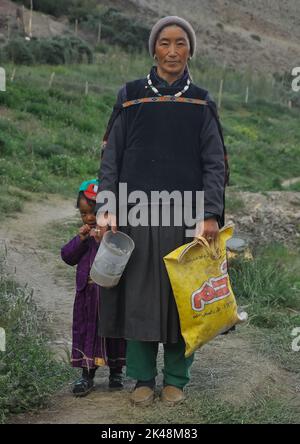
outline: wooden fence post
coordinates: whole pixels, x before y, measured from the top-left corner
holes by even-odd
[[[15,77],[16,72],[16,68],[14,66],[11,76],[10,81],[13,82]]]
[[[248,104],[249,96],[249,88],[247,85],[246,89],[245,102],[247,104]]]
[[[29,28],[28,32],[30,39],[32,36],[32,26],[33,10],[33,0],[30,0],[30,11],[29,24]]]
[[[89,84],[87,80],[85,83],[85,95],[87,96],[89,92]]]
[[[6,72],[4,68],[0,67],[0,91],[5,92],[6,90]]]
[[[7,39],[9,42],[10,38],[10,18],[11,17],[7,16]]]
[[[55,74],[55,72],[52,72],[50,78],[48,87],[49,87],[50,90],[51,88],[54,80]]]
[[[221,107],[222,99],[223,89],[223,85],[224,81],[225,80],[221,79],[220,84],[218,98],[218,109],[222,108]]]
[[[101,22],[99,22],[98,29],[97,43],[99,44],[101,40]]]

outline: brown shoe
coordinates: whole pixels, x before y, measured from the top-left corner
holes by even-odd
[[[143,406],[148,406],[152,404],[154,400],[154,390],[149,387],[145,386],[142,386],[137,388],[131,393],[130,400],[133,405],[140,406],[145,407]]]
[[[165,403],[166,405],[173,406],[182,402],[185,398],[183,390],[177,387],[169,385],[167,385],[162,389],[161,396],[161,401]]]

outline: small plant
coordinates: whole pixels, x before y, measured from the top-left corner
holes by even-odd
[[[146,47],[149,35],[150,28],[133,22],[131,18],[126,16],[116,9],[110,8],[101,15],[102,29],[102,35],[105,40],[110,43],[119,45],[128,50],[142,50]]]
[[[0,352],[0,423],[5,422],[10,413],[18,413],[44,406],[49,396],[71,379],[73,373],[70,367],[62,362],[57,362],[47,346],[50,338],[47,328],[47,318],[39,313],[31,292],[28,288],[19,286],[3,272],[4,260],[2,255],[0,265],[1,276],[0,281],[0,326],[6,330],[6,352]]]
[[[261,37],[260,36],[255,34],[251,34],[251,38],[254,40],[259,41],[257,42],[261,42]]]

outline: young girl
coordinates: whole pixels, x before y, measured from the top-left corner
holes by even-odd
[[[77,235],[61,248],[61,258],[69,265],[77,265],[76,278],[76,293],[73,312],[73,337],[71,363],[73,367],[82,367],[82,377],[75,381],[72,392],[76,396],[84,396],[92,390],[94,384],[93,379],[98,366],[108,365],[110,369],[109,384],[110,389],[123,389],[122,368],[125,364],[126,342],[122,339],[105,338],[98,336],[98,316],[100,288],[90,277],[90,270],[99,246],[100,241],[99,234],[95,231],[96,225],[95,207],[98,184],[98,180],[84,181],[79,188],[77,204],[83,223]]]

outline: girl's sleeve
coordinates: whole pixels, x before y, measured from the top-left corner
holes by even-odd
[[[78,234],[76,237],[75,237],[61,248],[61,257],[63,261],[69,265],[73,266],[78,264],[81,258],[86,252],[88,249],[88,239],[82,241],[79,236]]]

